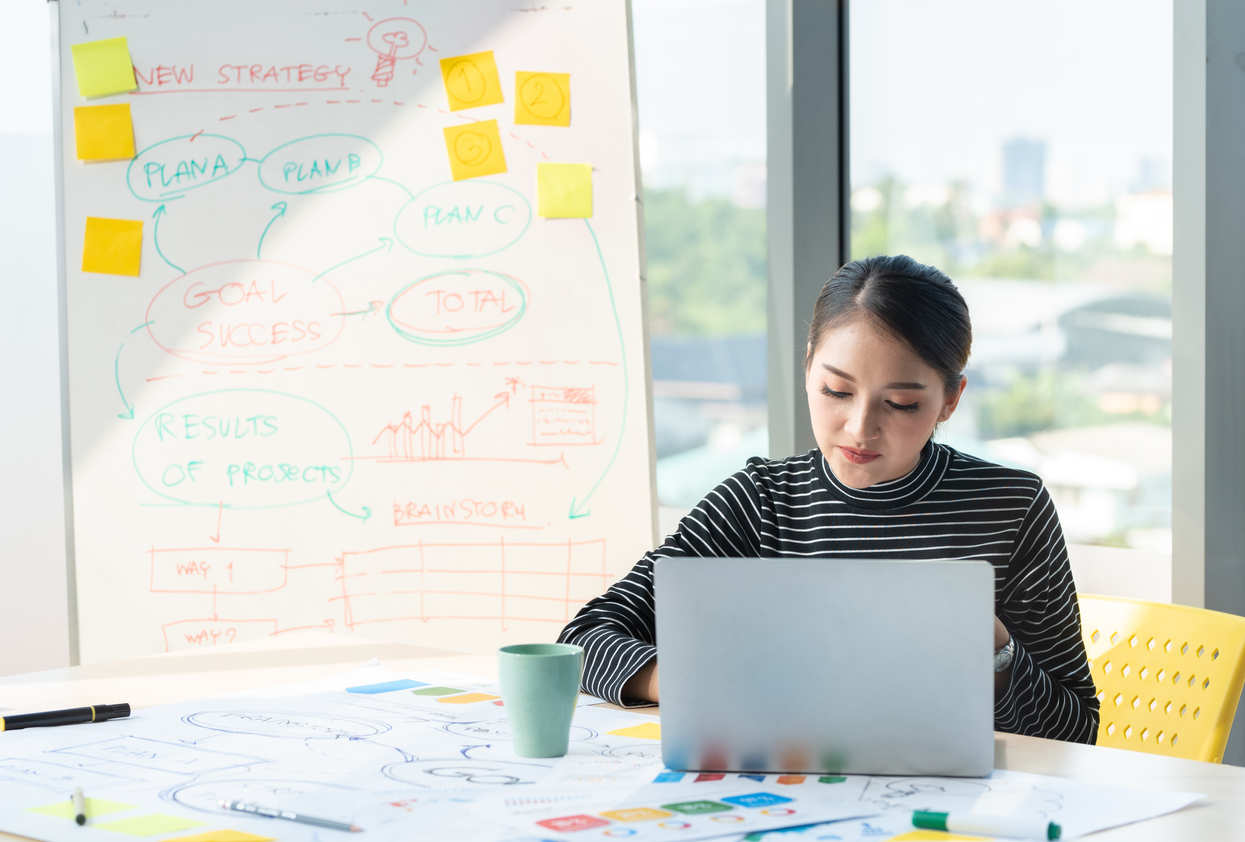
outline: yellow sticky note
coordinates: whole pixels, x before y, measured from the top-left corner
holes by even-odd
[[[197,821],[164,814],[150,814],[142,816],[102,823],[93,823],[91,827],[134,836],[149,836],[174,832],[205,825],[204,822]]]
[[[570,74],[559,73],[516,72],[515,124],[545,125],[567,127],[570,123]]]
[[[918,830],[891,837],[886,842],[992,842],[992,838],[980,837],[940,831],[926,830]]]
[[[656,740],[661,740],[661,727],[659,722],[648,722],[608,732],[609,735]]]
[[[74,107],[74,115],[77,158],[81,160],[108,160],[134,158],[135,148],[130,107],[129,103],[116,104]]]
[[[172,838],[163,842],[276,842],[275,838],[231,830],[216,830],[194,835]]]
[[[453,181],[507,172],[500,134],[495,119],[445,128],[444,134],[451,167]]]
[[[503,93],[492,51],[476,53],[448,58],[440,60],[441,71],[451,111],[504,102]]]
[[[437,701],[443,704],[466,704],[484,701],[491,701],[499,698],[498,696],[481,693],[472,693],[463,695],[439,698]]]
[[[108,39],[74,44],[71,48],[77,82],[80,95],[86,97],[104,96],[133,90],[137,88],[126,37]]]
[[[547,218],[590,218],[593,214],[592,189],[592,166],[587,164],[539,163],[537,169],[538,215]]]
[[[82,265],[82,271],[89,272],[136,276],[140,274],[143,222],[139,220],[127,220],[87,217]]]
[[[85,816],[92,818],[126,810],[135,809],[134,805],[93,798],[84,798]],[[52,804],[28,809],[29,812],[67,819],[75,819],[75,813],[72,801],[65,799]]]

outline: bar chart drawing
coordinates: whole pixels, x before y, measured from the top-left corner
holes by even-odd
[[[451,399],[448,418],[435,421],[431,404],[421,405],[419,420],[415,420],[413,413],[407,410],[398,421],[387,423],[372,440],[373,445],[385,444],[388,454],[380,457],[381,461],[409,462],[467,458],[467,439],[482,421],[499,409],[509,408],[510,395],[504,391],[494,396],[495,402],[466,427],[463,421],[463,398],[455,394]]]

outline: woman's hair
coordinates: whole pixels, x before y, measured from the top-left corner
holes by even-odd
[[[905,255],[867,257],[847,263],[824,285],[817,299],[809,331],[806,372],[816,350],[828,330],[855,320],[863,316],[904,342],[927,364],[943,376],[948,394],[958,388],[971,351],[972,331],[966,302],[950,279],[937,269],[920,263]]]

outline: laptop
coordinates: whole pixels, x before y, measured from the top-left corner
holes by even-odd
[[[994,568],[984,561],[666,558],[654,564],[663,760],[670,769],[689,771],[964,776],[986,776],[993,768],[993,654]]]

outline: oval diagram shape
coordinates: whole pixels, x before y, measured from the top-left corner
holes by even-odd
[[[277,147],[264,156],[259,165],[259,177],[262,184],[270,190],[287,194],[306,194],[344,190],[360,184],[379,170],[383,160],[381,150],[367,138],[347,134],[320,134],[292,141]]]
[[[172,138],[153,145],[141,151],[130,163],[127,169],[127,183],[133,195],[143,201],[164,202],[180,198],[188,191],[220,180],[237,171],[247,158],[243,145],[230,138],[211,134],[198,134]]]
[[[385,311],[391,324],[400,335],[414,342],[427,345],[456,346],[482,341],[508,330],[522,318],[528,305],[529,294],[524,285],[515,278],[490,271],[472,269],[434,275],[418,280],[399,291]]]
[[[307,269],[284,263],[248,259],[223,262],[202,267],[178,278],[159,291],[147,310],[148,332],[155,343],[165,351],[180,358],[207,364],[263,364],[318,350],[332,343],[342,332],[345,320],[342,296],[330,282]]]
[[[336,416],[318,404],[301,397],[260,389],[228,389],[187,396],[167,405],[146,418],[135,436],[132,453],[135,468],[145,485],[157,495],[182,504],[244,509],[270,508],[318,501],[342,489],[350,479],[354,457],[348,433]]]
[[[522,194],[506,186],[487,181],[466,180],[437,185],[418,194],[401,209],[394,225],[394,234],[407,249],[422,256],[464,259],[495,254],[511,246],[526,232],[532,217],[531,205]]]

